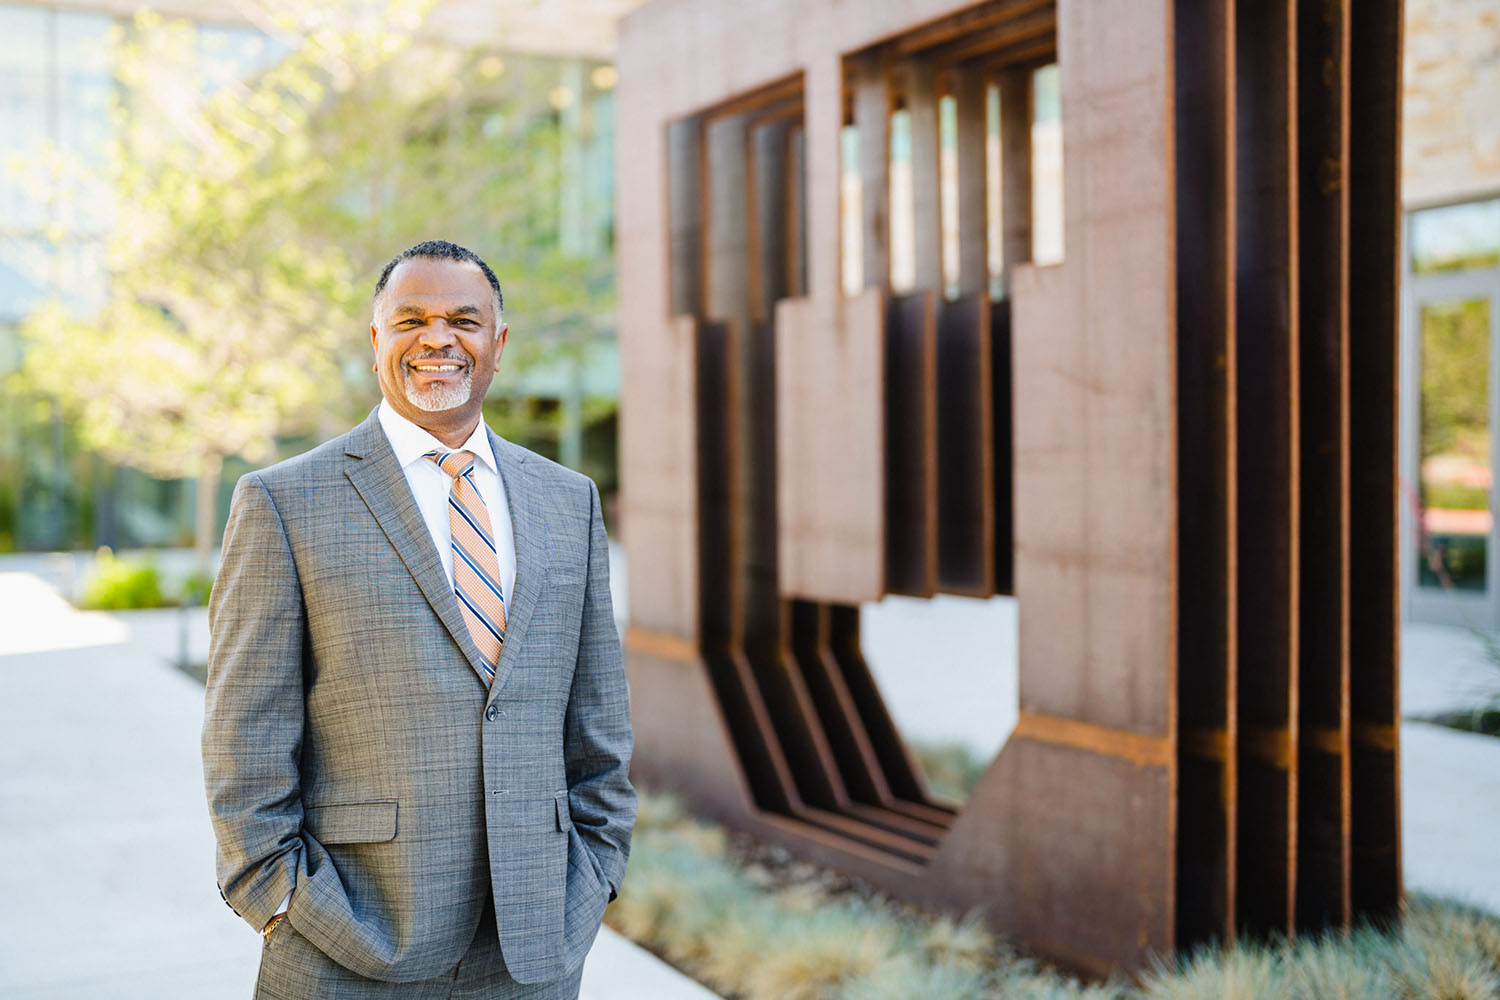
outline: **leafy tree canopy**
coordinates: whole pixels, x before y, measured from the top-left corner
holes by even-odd
[[[369,370],[369,290],[376,272],[398,250],[429,237],[455,240],[486,256],[502,278],[512,335],[501,377],[561,344],[574,347],[610,323],[614,290],[607,259],[568,255],[558,247],[561,130],[544,97],[556,80],[544,63],[508,67],[495,53],[436,45],[417,36],[428,0],[394,0],[385,4],[262,7],[256,17],[282,53],[247,78],[222,78],[193,25],[144,12],[118,34],[114,48],[121,93],[103,174],[113,196],[107,291],[97,311],[80,308],[98,290],[86,289],[35,310],[24,325],[24,385],[60,400],[88,445],[116,460],[168,478],[214,471],[224,455],[269,460],[277,435],[340,430],[371,406],[379,393]],[[59,157],[39,157],[39,166],[60,171]]]

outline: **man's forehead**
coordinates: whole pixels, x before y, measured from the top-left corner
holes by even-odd
[[[435,310],[444,312],[450,315],[469,315],[478,316],[483,312],[478,303],[466,303],[454,306],[451,299],[444,296],[428,296],[418,295],[404,298],[393,304],[390,310],[391,316],[422,315]]]
[[[468,261],[425,258],[411,258],[402,262],[392,271],[383,294],[387,307],[394,311],[419,306],[451,305],[455,302],[474,304],[490,304],[495,292],[479,267]]]

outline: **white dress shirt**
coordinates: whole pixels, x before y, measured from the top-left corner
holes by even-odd
[[[453,562],[448,501],[453,481],[435,462],[423,456],[428,452],[462,450],[474,453],[476,460],[472,477],[488,513],[496,546],[500,581],[507,606],[514,592],[516,562],[513,527],[505,487],[500,477],[484,421],[480,421],[466,442],[456,450],[439,441],[427,431],[398,414],[383,399],[377,410],[377,417],[391,445],[426,524],[451,587],[453,583]]]
[[[474,453],[476,457],[472,478],[487,509],[496,546],[500,581],[507,607],[515,590],[516,562],[513,526],[505,490],[483,420],[479,422],[468,440],[458,449],[449,448],[425,430],[398,414],[382,399],[377,411],[377,417],[401,467],[430,534],[451,587],[453,583],[453,561],[448,501],[453,481],[436,463],[425,457],[426,452],[462,450]],[[287,911],[292,893],[288,892],[276,913]]]

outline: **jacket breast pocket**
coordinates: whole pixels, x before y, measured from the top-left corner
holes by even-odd
[[[369,802],[329,804],[306,807],[303,824],[312,837],[322,844],[375,843],[391,841],[397,836],[397,800],[378,800]]]

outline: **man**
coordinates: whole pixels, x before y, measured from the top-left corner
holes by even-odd
[[[217,872],[224,899],[265,937],[256,996],[269,998],[352,997],[577,997],[583,960],[623,876],[636,807],[627,773],[632,741],[621,650],[612,615],[606,538],[595,484],[491,433],[480,410],[507,338],[500,286],[489,266],[467,249],[434,240],[392,259],[376,284],[371,337],[383,400],[361,426],[309,452],[241,479],[235,491],[210,612],[211,646],[203,739],[205,781],[218,844]]]

